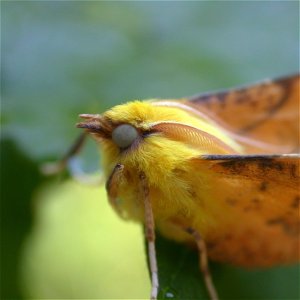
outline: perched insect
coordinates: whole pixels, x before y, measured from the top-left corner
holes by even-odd
[[[219,261],[241,266],[260,267],[299,262],[299,229],[300,223],[299,206],[300,202],[299,181],[299,76],[297,75],[238,89],[173,100],[163,100],[135,101],[115,107],[101,115],[84,114],[79,116],[85,120],[76,126],[86,130],[65,160],[75,153],[88,133],[100,144],[103,155],[103,168],[107,179],[106,186],[110,203],[121,217],[145,223],[145,235],[147,239],[152,280],[151,299],[156,299],[159,286],[155,250],[155,228],[166,237],[177,241],[196,245],[199,251],[199,262],[211,300],[218,298],[208,268],[208,259]]]

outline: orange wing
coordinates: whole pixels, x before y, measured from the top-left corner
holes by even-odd
[[[217,260],[245,266],[268,266],[285,263],[299,262],[299,247],[300,215],[299,211],[300,197],[299,185],[300,181],[299,173],[300,155],[249,155],[245,156],[235,155],[208,155],[191,161],[197,172],[205,173],[211,181],[214,187],[210,192],[210,201],[205,203],[206,210],[216,222],[213,226],[209,228],[205,235],[210,257]]]
[[[183,99],[182,103],[208,116],[215,121],[221,126],[231,132],[234,138],[241,142],[251,146],[261,142],[277,146],[276,148],[260,147],[248,147],[248,153],[289,153],[298,152],[300,147],[299,140],[299,89],[300,79],[299,75],[287,77],[272,81],[266,81],[262,83],[243,88],[230,90],[223,92],[204,94],[186,99]]]

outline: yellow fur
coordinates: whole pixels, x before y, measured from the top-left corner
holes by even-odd
[[[103,163],[105,172],[108,177],[116,164],[121,163],[124,167],[123,175],[118,184],[118,211],[123,217],[143,222],[143,199],[140,199],[140,185],[139,174],[141,170],[146,174],[150,189],[150,196],[153,208],[156,225],[164,235],[177,240],[189,240],[188,235],[178,232],[177,223],[183,226],[193,226],[205,235],[206,228],[213,225],[213,221],[209,214],[202,212],[211,201],[209,193],[207,178],[206,174],[197,175],[197,178],[193,178],[194,168],[191,159],[205,153],[200,149],[196,149],[184,143],[168,139],[158,134],[147,136],[137,147],[120,154],[118,147],[110,140],[103,140]],[[149,129],[150,124],[160,121],[174,121],[193,126],[213,135],[238,151],[239,147],[220,129],[204,120],[192,116],[183,110],[176,108],[154,106],[148,102],[135,101],[124,105],[117,106],[108,111],[103,115],[115,123],[126,123],[145,130]]]

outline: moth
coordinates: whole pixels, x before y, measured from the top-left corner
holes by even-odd
[[[85,131],[62,162],[62,165],[78,151],[87,135],[91,135],[101,147],[103,160],[102,165],[106,179],[106,187],[110,204],[121,217],[142,222],[145,227],[145,236],[148,242],[149,262],[152,282],[151,299],[156,299],[159,288],[159,281],[155,249],[155,229],[167,238],[183,243],[195,245],[199,252],[199,263],[210,298],[216,300],[218,296],[209,271],[208,260],[212,260],[247,267],[265,267],[283,264],[291,264],[299,261],[300,196],[299,187],[300,180],[299,173],[300,156],[299,151],[299,74],[226,91],[208,93],[186,98],[165,100],[153,99],[146,101],[134,101],[116,106],[102,114],[83,114],[79,116],[84,120],[76,125]]]

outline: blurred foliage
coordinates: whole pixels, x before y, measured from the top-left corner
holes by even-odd
[[[262,2],[240,1],[167,2],[29,1],[1,1],[1,139],[1,245],[5,245],[1,254],[1,296],[6,299],[22,297],[18,288],[18,273],[22,243],[32,224],[31,206],[33,195],[36,203],[33,216],[35,224],[25,246],[22,271],[24,290],[33,297],[94,297],[99,292],[103,298],[119,297],[127,286],[130,291],[130,282],[138,286],[138,290],[130,292],[127,296],[139,298],[148,293],[149,280],[143,269],[143,250],[140,245],[141,233],[137,226],[108,221],[115,216],[104,208],[104,195],[90,194],[88,189],[77,190],[74,183],[59,184],[63,179],[48,185],[40,185],[46,181],[38,174],[38,165],[45,160],[59,158],[78,133],[74,127],[79,113],[98,113],[116,104],[132,99],[180,97],[210,90],[225,88],[298,71],[299,31],[299,3],[295,1]],[[214,267],[217,285],[225,297],[237,298],[247,296],[252,299],[264,297],[273,298],[277,295],[292,298],[295,294],[295,281],[299,279],[296,268],[247,274],[224,266]],[[159,239],[161,274],[172,272],[170,261],[177,261],[176,255],[190,255],[190,249]],[[98,164],[97,152],[86,151],[85,157],[89,168],[96,168]],[[109,239],[119,232],[123,234],[119,246],[115,247],[116,239]],[[196,257],[193,252],[190,264],[195,266]],[[125,265],[115,265],[114,256]],[[170,286],[167,278],[162,277],[165,287]],[[137,264],[131,260],[139,256]],[[125,257],[120,250],[127,249]],[[288,287],[279,291],[279,285]],[[190,269],[191,275],[198,271]],[[180,276],[176,284],[184,278]],[[173,292],[180,297],[179,291]]]
[[[1,293],[1,299],[7,299],[12,298],[17,299],[21,298],[21,294],[20,287],[17,281],[19,277],[18,276],[22,244],[25,236],[29,231],[31,226],[31,200],[33,192],[37,186],[41,183],[41,177],[38,172],[37,165],[24,155],[11,140],[1,140],[1,195],[0,199],[1,207],[1,253],[1,285],[0,289]]]
[[[72,181],[61,182],[57,181],[43,186],[35,193],[35,209],[37,213],[35,220],[35,229],[26,241],[23,256],[22,275],[24,291],[32,299],[46,298],[51,299],[121,299],[125,297],[129,299],[142,299],[147,298],[150,288],[149,277],[147,271],[146,258],[143,245],[142,228],[136,224],[125,222],[118,217],[113,211],[106,200],[105,190],[96,186],[88,186]]]

